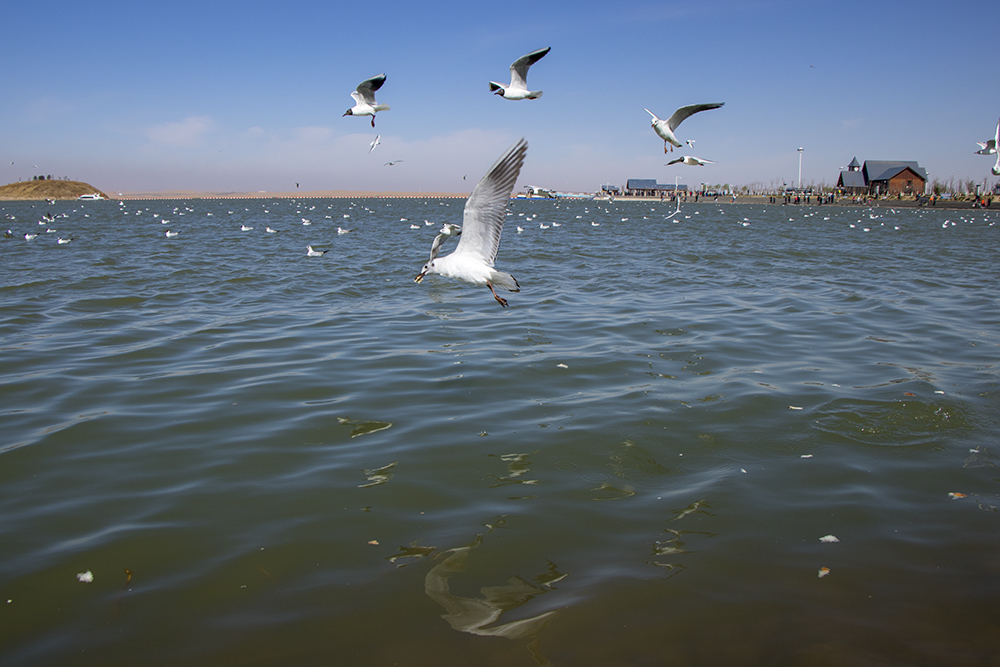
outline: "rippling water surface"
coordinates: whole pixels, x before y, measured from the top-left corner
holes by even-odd
[[[497,263],[523,286],[502,310],[485,288],[434,278],[413,284],[440,222],[460,222],[463,200],[324,199],[1,203],[2,225],[15,235],[0,241],[0,656],[3,665],[319,664],[384,665],[973,665],[1000,661],[1000,508],[998,367],[1000,319],[997,212],[700,204],[637,203],[513,201]],[[307,243],[330,252],[306,258]]]

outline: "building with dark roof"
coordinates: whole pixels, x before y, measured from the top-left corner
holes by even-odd
[[[856,195],[861,195],[867,193],[867,186],[864,175],[861,170],[861,166],[855,157],[848,166],[846,170],[841,171],[837,184],[837,188],[842,190],[845,194]]]
[[[902,194],[911,195],[924,193],[927,180],[926,171],[915,162],[885,161],[866,161],[862,170],[865,174],[866,181],[873,195],[893,195]]]
[[[927,172],[914,161],[865,161],[863,168],[854,157],[846,170],[841,170],[837,187],[848,194],[868,194],[872,196],[891,195],[920,195],[924,193],[927,181]]]
[[[626,183],[625,196],[654,197],[659,197],[667,194],[671,194],[675,191],[675,184],[658,184],[655,179],[628,179]],[[682,184],[676,186],[677,191],[687,192],[688,188],[687,185]]]

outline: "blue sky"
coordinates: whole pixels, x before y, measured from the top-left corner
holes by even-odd
[[[993,31],[998,11],[992,1],[932,3],[687,0],[672,2],[525,2],[491,3],[445,2],[169,2],[54,2],[10,3],[0,54],[5,65],[0,110],[0,183],[44,174],[86,181],[106,191],[283,191],[340,189],[468,192],[502,150],[522,135],[531,145],[519,183],[583,192],[630,178],[655,178],[664,183],[794,184],[802,146],[802,181],[832,184],[849,160],[917,160],[933,178],[997,182],[989,173],[995,158],[975,155],[976,143],[993,136],[1000,109]],[[678,152],[717,161],[708,167],[669,166],[644,106],[665,118],[678,106],[725,101],[724,108],[692,116],[677,133],[697,144]],[[511,102],[489,94],[488,80],[507,81],[513,59],[547,45],[553,50],[530,70],[529,87],[545,91],[540,100]],[[393,108],[379,114],[373,131],[367,118],[342,117],[357,83],[383,71],[388,80],[376,97]],[[369,155],[368,145],[378,132],[382,143]]]

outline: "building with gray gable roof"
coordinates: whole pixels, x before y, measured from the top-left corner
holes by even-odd
[[[924,193],[927,181],[927,172],[914,161],[866,161],[862,168],[854,157],[846,170],[841,171],[837,186],[846,193],[857,194],[867,193],[872,196],[891,195],[920,195]]]
[[[866,194],[868,190],[864,175],[861,170],[861,166],[855,157],[848,166],[846,170],[841,171],[837,184],[837,188],[842,190],[845,194],[858,195]]]

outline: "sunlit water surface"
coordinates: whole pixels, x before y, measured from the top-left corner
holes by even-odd
[[[486,288],[435,278],[413,283],[441,222],[461,222],[461,199],[285,200],[0,203],[7,238],[0,241],[0,663],[6,665],[811,665],[979,665],[1000,661],[1000,512],[998,363],[1000,334],[999,212],[690,203],[676,210],[668,203],[513,201],[497,263],[523,286],[502,310]],[[307,258],[308,243],[329,253]]]

